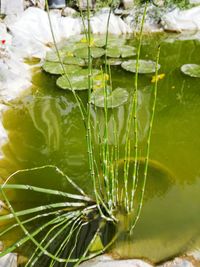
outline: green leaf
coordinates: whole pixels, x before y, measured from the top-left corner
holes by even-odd
[[[48,73],[60,75],[58,74],[64,74],[66,71],[67,74],[76,72],[77,71],[82,69],[79,66],[75,65],[67,65],[63,64],[65,71],[64,73],[64,71],[62,66],[61,63],[57,62],[46,61],[43,65],[42,67],[44,71],[48,72]]]
[[[121,56],[121,52],[119,47],[115,46],[111,46],[107,47],[107,56],[110,57],[115,58],[119,58]]]
[[[200,78],[200,65],[194,64],[186,64],[181,67],[181,71],[186,75],[187,75],[191,77]]]
[[[80,48],[75,50],[74,52],[76,56],[80,58],[87,59],[88,57],[88,48],[86,47],[82,48]],[[101,48],[93,47],[91,49],[91,56],[94,58],[98,58],[104,55],[105,54],[105,50]]]
[[[70,56],[66,57],[63,59],[63,63],[66,64],[72,65],[85,66],[85,61],[83,59],[76,57],[68,57]]]
[[[142,74],[149,73],[154,73],[156,70],[156,62],[149,60],[139,60],[139,62],[138,73]],[[126,70],[131,72],[136,73],[136,65],[137,61],[135,60],[131,60],[123,62],[121,66]],[[160,65],[158,65],[158,69],[160,69]]]
[[[120,65],[122,64],[122,60],[118,58],[110,58],[106,60],[106,64],[111,66],[115,66]],[[105,60],[104,63],[105,65]]]
[[[88,71],[87,69],[83,69],[79,71],[72,74],[68,75],[68,77],[67,77],[64,75],[58,78],[56,84],[61,88],[65,90],[84,90],[88,89]],[[98,70],[93,70],[93,75],[95,76],[101,72]],[[97,82],[99,82],[98,80]]]
[[[129,95],[129,94],[125,89],[121,88],[116,88],[114,91],[108,90],[107,103],[107,108],[115,108],[120,106],[127,102]],[[98,107],[103,108],[104,108],[105,93],[103,88],[99,89],[98,89],[93,92],[91,98],[91,102]]]
[[[108,46],[116,46],[118,47],[123,45],[124,43],[125,45],[126,39],[121,37],[122,36],[114,35],[108,35],[107,47]],[[106,35],[100,36],[98,36],[94,38],[94,45],[97,47],[104,47],[106,44]]]
[[[121,52],[121,56],[122,58],[134,56],[136,55],[136,48],[131,46],[125,45],[124,45],[120,48]]]

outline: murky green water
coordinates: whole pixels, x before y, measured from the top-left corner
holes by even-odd
[[[153,131],[150,157],[152,161],[162,165],[168,174],[160,173],[150,169],[144,206],[141,217],[137,225],[132,239],[128,240],[123,236],[114,249],[114,253],[122,257],[136,257],[147,258],[155,263],[183,252],[189,249],[200,246],[200,196],[199,192],[200,178],[200,80],[186,76],[180,72],[180,68],[183,64],[192,63],[200,64],[200,41],[177,41],[173,43],[165,42],[163,36],[156,38],[145,38],[143,42],[141,59],[155,59],[157,51],[157,43],[162,42],[160,63],[161,67],[160,73],[165,73],[165,78],[159,82],[157,106]],[[84,127],[74,99],[70,92],[58,89],[55,84],[56,78],[44,73],[38,68],[34,73],[32,91],[28,93],[3,114],[3,123],[10,141],[2,147],[3,156],[0,162],[0,174],[3,179],[18,169],[40,166],[48,164],[56,165],[72,178],[91,195],[92,193],[92,183],[88,177],[87,149],[85,140]],[[140,154],[142,158],[149,124],[152,95],[151,82],[152,75],[139,75],[139,132]],[[121,157],[123,157],[123,149],[125,137],[124,131],[127,117],[129,102],[127,104],[116,109],[109,116],[110,143],[113,143],[113,116],[115,116],[120,141]],[[134,75],[123,70],[119,67],[112,67],[113,87],[123,87],[130,91],[134,83]],[[58,179],[53,173],[45,173],[45,175],[28,177],[22,179],[41,179],[44,183],[48,179],[50,186],[65,187],[61,181],[58,186]],[[81,92],[80,96],[86,104],[86,92]],[[102,113],[98,111],[98,119],[102,120]],[[134,40],[127,41],[134,44]]]

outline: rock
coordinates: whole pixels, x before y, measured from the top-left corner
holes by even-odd
[[[135,3],[134,2],[136,1],[132,0],[122,0],[123,7],[126,9],[129,9],[133,8]]]
[[[107,255],[103,255],[98,257],[97,257],[91,260],[85,262],[80,265],[80,267],[117,267],[151,267],[153,266],[149,264],[144,261],[140,260],[132,259],[134,260],[114,260],[111,256]]]
[[[25,9],[32,6],[38,7],[44,9],[45,9],[45,0],[25,0],[24,5],[24,7]]]
[[[163,13],[163,10],[153,5],[149,5],[147,9],[146,17],[145,18],[145,22],[143,28],[143,32],[148,32],[146,33],[153,32],[159,32],[163,31],[163,27],[160,24],[161,17]],[[140,31],[142,18],[143,16],[144,10],[144,6],[143,6],[136,8],[132,9],[129,13],[129,15],[124,18],[124,22],[131,28],[136,32]]]
[[[192,256],[196,261],[200,261],[200,249],[195,249],[197,250],[194,250],[190,252],[187,253],[188,256]]]
[[[10,253],[5,256],[1,258],[0,259],[0,267],[17,267],[17,254],[11,253]]]
[[[63,9],[62,12],[62,16],[67,17],[77,17],[78,16],[78,12],[72,8],[68,7],[67,7]]]
[[[48,17],[46,12],[41,9],[33,7],[30,7],[22,14],[21,18],[12,25],[9,25],[9,29],[13,36],[13,41],[16,48],[16,53],[24,57],[33,57],[44,58],[46,54],[49,49],[48,44],[53,43],[52,34],[50,28]],[[79,18],[61,17],[61,12],[55,14],[54,12],[50,15],[55,37],[57,42],[61,41],[61,39],[70,37],[72,35],[80,34],[82,27],[81,19]]]
[[[17,15],[15,14],[19,15],[17,14],[21,15],[24,9],[24,5],[23,0],[1,0],[1,11],[0,13],[8,15],[14,14]]]
[[[101,10],[95,15],[96,16],[91,17],[91,29],[94,34],[105,34],[107,31],[107,23],[110,10],[109,8],[105,8]],[[112,34],[116,34],[118,35],[123,34],[127,34],[132,32],[132,30],[120,17],[116,16],[112,13],[111,13],[109,26],[108,28],[108,32]]]
[[[169,261],[163,264],[158,266],[159,267],[194,267],[194,265],[188,260],[187,260],[180,258],[176,258],[172,261]]]
[[[87,2],[88,0],[81,0],[77,1],[80,3],[78,3],[79,9],[83,10],[87,10]],[[94,8],[95,10],[96,0],[89,0],[89,7],[89,8],[93,10]]]
[[[200,0],[189,0],[189,3],[193,5],[200,5]]]
[[[165,30],[174,32],[191,31],[196,31],[200,30],[200,7],[199,6],[186,10],[180,10],[177,8],[163,16],[161,22]]]

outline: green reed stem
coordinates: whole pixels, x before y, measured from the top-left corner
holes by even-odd
[[[156,72],[155,74],[156,80],[154,88],[154,96],[151,116],[148,134],[147,141],[146,156],[145,161],[144,176],[141,190],[139,200],[139,205],[136,214],[136,216],[130,229],[130,234],[131,234],[136,225],[141,213],[142,208],[143,204],[144,195],[147,177],[148,169],[149,158],[150,152],[150,147],[152,132],[153,124],[155,115],[156,103],[157,99],[158,83],[158,78],[157,80],[159,67],[160,50],[160,46],[159,45],[156,61]]]
[[[137,112],[138,108],[138,88],[139,62],[141,50],[142,41],[142,37],[143,29],[145,21],[148,4],[146,4],[145,7],[143,15],[142,20],[139,38],[139,44],[137,54],[136,69],[135,82],[134,101],[134,105],[133,103],[134,109],[133,113],[134,123],[134,156],[135,160],[134,163],[134,167],[132,179],[131,199],[130,207],[131,211],[133,209],[134,199],[134,190],[137,172],[138,158],[138,116]]]

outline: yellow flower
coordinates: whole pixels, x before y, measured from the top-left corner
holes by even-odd
[[[85,38],[82,38],[80,42],[83,43],[88,43],[88,39],[84,37]],[[94,46],[94,40],[92,37],[90,40],[90,45],[93,46]]]
[[[69,57],[73,57],[74,56],[72,52],[67,52],[66,56]]]
[[[160,80],[164,79],[165,75],[163,72],[162,74],[156,75],[152,77],[151,83],[154,83],[159,81]]]

